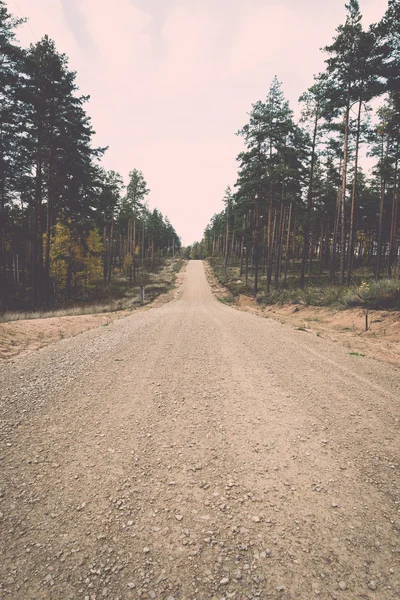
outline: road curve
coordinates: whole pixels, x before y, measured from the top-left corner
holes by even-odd
[[[145,599],[180,600],[241,599],[396,599],[400,598],[399,397],[400,371],[350,352],[304,331],[228,307],[215,299],[206,280],[202,262],[190,262],[182,291],[175,301],[61,342],[0,367],[0,598],[6,600]]]

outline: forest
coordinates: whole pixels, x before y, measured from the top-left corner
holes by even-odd
[[[248,121],[237,133],[244,141],[244,150],[237,156],[238,172],[234,192],[228,187],[224,196],[225,210],[213,216],[205,231],[203,240],[186,250],[187,258],[209,258],[219,276],[233,291],[249,293],[272,299],[289,288],[301,290],[314,285],[357,286],[359,294],[368,289],[368,280],[379,281],[400,306],[399,151],[400,129],[400,0],[389,0],[387,10],[381,21],[364,30],[358,0],[351,0],[346,6],[345,23],[337,27],[332,43],[323,48],[326,69],[314,77],[314,84],[299,97],[299,119],[296,123],[293,111],[283,94],[282,85],[275,76],[265,99],[252,103]],[[365,163],[374,165],[366,171]]]
[[[55,43],[47,36],[28,48],[22,48],[16,41],[16,29],[25,21],[10,14],[4,1],[0,0],[0,312],[12,309],[44,309],[107,298],[139,283],[142,287],[148,273],[155,270],[180,247],[180,239],[170,222],[157,209],[149,210],[147,206],[148,187],[142,171],[132,168],[126,188],[119,172],[105,170],[100,162],[107,148],[93,147],[94,130],[85,108],[90,97],[79,95],[75,72],[69,69],[67,56],[58,52]]]

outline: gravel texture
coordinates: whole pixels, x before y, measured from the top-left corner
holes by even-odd
[[[369,359],[350,355],[347,349],[272,320],[237,311],[218,302],[210,291],[201,262],[190,262],[182,290],[173,302],[55,344],[0,367],[0,598],[10,600],[140,599],[185,600],[260,599],[309,600],[315,597],[326,599],[390,600],[400,598],[399,396],[400,371]]]

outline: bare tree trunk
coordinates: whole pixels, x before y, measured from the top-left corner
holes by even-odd
[[[273,259],[272,251],[273,239],[272,241],[274,227],[272,223],[272,193],[269,201],[268,210],[267,236],[267,287],[267,291],[269,294],[272,276],[272,257]]]
[[[256,295],[258,291],[258,276],[259,254],[259,205],[257,202],[255,214],[254,247],[254,264],[255,268],[254,283],[254,295]]]
[[[245,274],[245,278],[246,288],[248,285],[248,273],[249,261],[248,244],[246,246],[246,253]]]
[[[339,188],[337,194],[337,199],[335,211],[334,223],[332,241],[331,263],[330,266],[330,279],[333,281],[335,277],[336,267],[336,258],[337,250],[338,234],[340,218],[341,196],[341,188]]]
[[[279,290],[279,283],[281,267],[281,262],[283,242],[283,237],[285,218],[286,207],[284,205],[284,193],[285,185],[283,182],[282,187],[282,196],[278,223],[277,230],[276,255],[275,274],[275,290]]]
[[[134,211],[133,218],[133,231],[132,235],[133,245],[132,251],[133,255],[133,282],[135,285],[136,281],[136,211]]]
[[[110,233],[109,256],[109,266],[108,279],[108,283],[112,282],[111,281],[112,274],[113,260],[113,241],[114,223],[114,219],[112,215],[111,217]]]
[[[358,111],[356,140],[355,153],[354,175],[352,193],[351,202],[350,221],[349,240],[347,274],[347,285],[350,285],[353,263],[355,233],[355,204],[357,189],[358,167],[359,152],[360,138],[361,122],[362,100],[362,96],[360,95]]]
[[[52,153],[51,149],[49,153],[48,174],[48,183],[47,206],[46,233],[46,245],[45,258],[44,275],[46,280],[45,285],[46,297],[46,301],[50,300],[49,299],[50,289],[50,259],[51,233],[53,214],[53,201],[52,170],[53,166]]]
[[[310,176],[307,197],[306,220],[304,230],[304,237],[302,259],[300,277],[300,287],[304,289],[306,268],[309,249],[309,236],[311,219],[313,190],[314,174],[316,158],[315,152],[319,117],[319,105],[317,105],[313,131],[312,150],[311,155]]]
[[[312,267],[313,263],[312,263],[314,255],[314,228],[312,228],[311,231],[310,247],[309,254],[308,269],[310,273],[311,275],[312,273]]]
[[[108,263],[108,248],[107,231],[107,227],[106,216],[104,213],[103,235],[104,252],[103,267],[103,281],[105,287],[107,285]]]
[[[42,159],[40,149],[37,150],[35,185],[35,228],[33,248],[33,254],[32,258],[33,262],[33,303],[34,307],[42,306],[41,305],[43,298],[42,290],[43,270],[43,254],[42,231]]]
[[[288,220],[287,231],[286,250],[285,263],[284,278],[284,282],[286,285],[289,260],[290,238],[291,225],[293,208],[293,202],[290,202]]]
[[[296,214],[295,205],[293,205],[293,231],[292,252],[292,269],[293,273],[295,273],[295,269],[296,249]]]
[[[241,243],[241,247],[240,266],[240,277],[244,276],[243,275],[243,271],[244,253],[245,236],[246,222],[246,217],[244,214],[243,219],[242,232]]]
[[[378,278],[380,273],[381,262],[382,248],[383,226],[384,203],[384,199],[386,190],[386,181],[384,176],[381,177],[380,196],[379,218],[378,235],[377,247],[376,266],[376,278]],[[387,138],[385,154],[385,158],[387,157],[389,145],[389,135]],[[383,136],[382,139],[382,161],[384,157],[383,140]]]
[[[224,263],[225,277],[227,273],[228,259],[228,254],[229,250],[228,246],[229,236],[229,199],[227,200],[226,215],[226,229],[225,246],[224,250],[225,252]]]
[[[319,274],[322,275],[323,271],[323,258],[324,238],[324,216],[322,216],[321,221],[320,241],[319,254],[319,264],[320,262]]]
[[[339,284],[343,285],[344,281],[345,263],[346,236],[345,227],[345,203],[347,179],[348,155],[349,124],[350,112],[350,95],[349,93],[344,121],[345,129],[344,144],[343,161],[342,182],[340,200],[341,200],[340,209],[340,261]]]
[[[5,214],[5,196],[4,181],[2,177],[1,202],[0,225],[0,285],[0,306],[2,311],[6,311],[8,307],[8,291],[7,268],[7,259],[6,250],[5,233],[6,229]]]
[[[391,279],[392,276],[392,267],[394,260],[394,251],[396,247],[396,234],[397,226],[398,204],[398,159],[399,143],[397,143],[396,150],[396,159],[394,177],[391,220],[390,235],[389,261],[388,268],[388,274]]]

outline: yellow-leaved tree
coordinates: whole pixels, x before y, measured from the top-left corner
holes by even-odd
[[[51,238],[50,257],[50,274],[59,289],[70,288],[71,284],[78,276],[79,267],[83,259],[83,251],[79,240],[74,236],[71,228],[68,223],[57,222],[54,228],[53,234]]]
[[[87,251],[83,261],[85,280],[88,285],[94,284],[102,278],[103,274],[102,255],[104,248],[103,241],[97,228],[95,228],[90,231],[86,241]]]
[[[124,272],[127,275],[125,276],[130,276],[131,274],[132,269],[133,261],[131,254],[126,254],[124,258],[123,266]]]

